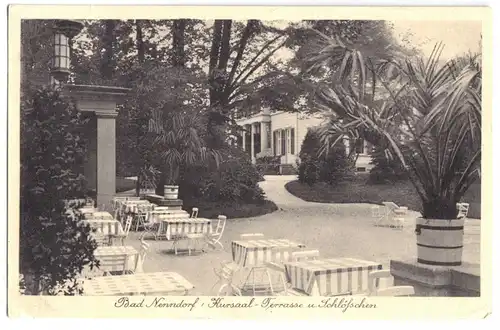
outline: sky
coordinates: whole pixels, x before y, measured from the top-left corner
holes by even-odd
[[[481,21],[412,21],[407,20],[403,21],[391,21],[394,25],[394,31],[396,35],[403,35],[410,31],[413,35],[408,39],[417,45],[423,51],[424,55],[429,56],[435,44],[441,41],[444,43],[445,47],[441,56],[442,59],[449,59],[457,55],[469,52],[476,52],[480,50],[481,28]]]

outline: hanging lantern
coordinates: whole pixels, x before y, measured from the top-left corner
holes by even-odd
[[[52,77],[59,82],[66,82],[71,72],[70,69],[70,39],[77,35],[83,27],[83,22],[76,20],[56,20],[54,31],[54,51],[51,70]]]

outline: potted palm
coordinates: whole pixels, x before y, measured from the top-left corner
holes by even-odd
[[[206,147],[203,138],[203,133],[206,126],[202,116],[194,112],[177,112],[163,113],[161,110],[153,111],[152,117],[149,123],[149,131],[155,134],[155,139],[154,144],[162,151],[160,154],[160,163],[163,164],[159,182],[163,185],[164,198],[173,200],[178,198],[179,188],[178,183],[180,176],[181,168],[212,161],[218,166],[220,159],[220,155],[218,151]]]
[[[333,83],[315,86],[314,101],[318,107],[331,113],[331,121],[321,128],[322,149],[326,153],[332,144],[342,142],[338,134],[365,138],[370,142],[381,141],[388,146],[387,153],[399,160],[405,169],[422,202],[421,216],[416,221],[417,258],[419,263],[434,265],[451,266],[461,265],[462,258],[464,219],[458,219],[456,206],[472,183],[480,177],[481,149],[481,72],[480,55],[462,57],[444,62],[439,59],[443,46],[438,44],[429,58],[399,58],[383,59],[365,56],[355,47],[345,45],[338,39],[320,35],[320,47],[308,55],[309,69],[328,62],[334,64],[336,78]]]

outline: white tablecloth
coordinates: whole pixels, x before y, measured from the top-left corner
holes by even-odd
[[[322,296],[339,294],[360,293],[364,292],[368,290],[368,275],[370,271],[382,269],[382,265],[377,262],[348,258],[337,258],[333,259],[329,259],[307,260],[295,262],[287,262],[285,265],[287,280],[291,283],[293,287],[302,291],[311,296]]]
[[[182,276],[173,272],[157,272],[155,273],[142,273],[130,275],[107,276],[94,278],[90,280],[85,280],[83,284],[84,295],[91,296],[116,296],[139,295],[170,295],[175,296],[182,295],[186,295],[194,286]]]
[[[124,234],[124,231],[122,226],[120,222],[116,220],[113,219],[109,220],[110,219],[103,220],[95,219],[91,219],[89,220],[84,220],[83,222],[88,224],[92,227],[97,229],[97,233],[107,235],[120,235]]]
[[[304,245],[285,239],[263,239],[259,240],[248,240],[232,241],[232,256],[235,263],[243,267],[261,266],[266,262],[280,262],[289,259],[291,253],[295,249],[302,247]]]
[[[102,262],[99,268],[100,271],[132,271],[135,269],[138,253],[134,247],[130,246],[103,246],[97,248],[94,252],[94,256]],[[126,264],[121,264],[113,261],[123,256],[127,256]]]
[[[211,221],[210,219],[200,218],[168,218],[166,219],[162,219],[162,229],[165,233],[166,238],[169,240],[175,235],[180,237],[184,236],[189,233],[212,233]]]

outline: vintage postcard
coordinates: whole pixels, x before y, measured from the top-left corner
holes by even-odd
[[[10,317],[255,318],[415,319],[484,318],[491,312],[492,296],[492,207],[491,180],[492,16],[488,7],[278,7],[58,5],[54,6],[14,5],[9,7],[9,125],[8,308]]]

